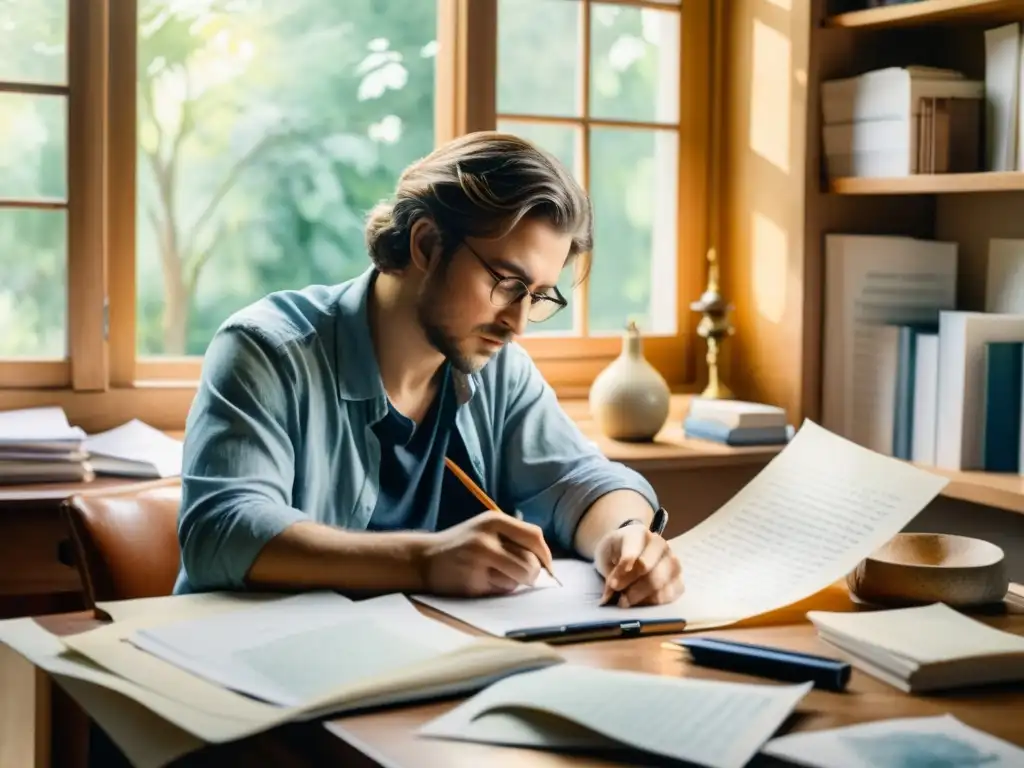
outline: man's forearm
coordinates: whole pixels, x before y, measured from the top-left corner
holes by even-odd
[[[605,534],[617,528],[625,521],[633,518],[642,520],[645,525],[649,525],[654,512],[645,497],[636,491],[625,489],[607,493],[596,500],[585,513],[576,531],[574,542],[575,549],[582,556],[588,559],[593,559],[598,543]]]
[[[248,572],[246,582],[251,587],[281,589],[333,589],[345,592],[375,592],[422,591],[424,587],[420,559],[425,543],[425,534],[411,532],[381,533],[353,532],[309,522],[300,522],[289,527],[266,544]]]

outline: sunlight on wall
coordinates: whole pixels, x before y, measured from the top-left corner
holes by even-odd
[[[788,241],[787,231],[766,216],[755,211],[752,217],[752,237],[751,248],[753,283],[755,310],[761,319],[777,324],[782,320],[786,304]]]
[[[792,11],[792,0],[767,0],[768,4],[774,5],[784,10],[788,11]]]
[[[751,149],[756,153],[785,173],[789,173],[790,151],[790,118],[791,86],[790,82],[791,60],[791,42],[785,35],[755,19],[753,23],[753,48],[750,77],[751,85],[749,139]]]

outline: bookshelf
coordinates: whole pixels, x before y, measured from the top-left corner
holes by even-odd
[[[1024,24],[1024,0],[922,0],[879,8],[839,13],[844,0],[792,0],[781,13],[780,4],[743,1],[732,4],[724,27],[725,47],[723,146],[723,197],[718,242],[723,261],[724,292],[734,304],[736,328],[726,380],[739,396],[785,406],[793,424],[809,418],[822,423],[823,342],[825,317],[825,235],[831,233],[900,235],[958,243],[957,308],[978,311],[984,310],[989,238],[1024,239],[1024,172],[932,174],[892,178],[828,178],[824,172],[821,83],[891,66],[920,65],[958,69],[971,79],[985,79],[985,29],[1016,21]],[[973,471],[956,472],[923,467],[952,479],[943,495],[1024,515],[1024,476]],[[794,83],[787,115],[761,96],[784,82]]]
[[[1019,20],[1024,14],[1024,0],[919,0],[919,2],[842,13],[827,17],[824,23],[825,27],[856,29],[878,29],[940,24],[988,23],[996,24]]]
[[[1008,474],[966,471],[943,470],[934,467],[921,465],[923,469],[949,478],[950,482],[943,490],[942,495],[985,506],[993,507],[1024,515],[1024,476]]]
[[[1024,172],[979,172],[974,173],[923,174],[887,178],[849,177],[832,179],[829,183],[829,190],[834,193],[847,195],[950,194],[979,192],[1024,191]]]

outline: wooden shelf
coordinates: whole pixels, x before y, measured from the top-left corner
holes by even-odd
[[[689,406],[690,394],[672,394],[668,422],[652,442],[623,442],[609,439],[601,433],[589,413],[589,407],[585,399],[559,399],[564,411],[577,423],[586,437],[593,441],[607,458],[623,463],[642,471],[667,470],[692,470],[727,466],[764,465],[783,449],[781,445],[734,447],[710,441],[687,438],[683,432],[682,424]]]
[[[946,174],[916,174],[907,176],[878,178],[866,177],[845,177],[829,180],[829,191],[837,194],[860,195],[948,194],[1011,191],[1024,191],[1024,172],[1005,172],[954,173]]]
[[[915,2],[892,6],[849,12],[830,17],[825,20],[824,26],[835,28],[884,28],[922,26],[935,24],[968,23],[996,24],[1024,20],[1024,0],[921,0]]]
[[[942,491],[942,495],[982,505],[993,507],[1017,513],[1024,514],[1024,476],[1006,473],[995,473],[979,471],[966,471],[948,470],[917,464],[923,469],[950,478],[950,482]]]

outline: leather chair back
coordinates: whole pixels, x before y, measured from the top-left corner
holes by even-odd
[[[177,536],[177,519],[181,498],[180,480],[174,478],[124,486],[103,491],[93,491],[76,494],[63,502],[63,510],[70,529],[75,562],[83,584],[88,605],[93,608],[97,602],[170,595],[179,569],[180,551]]]

